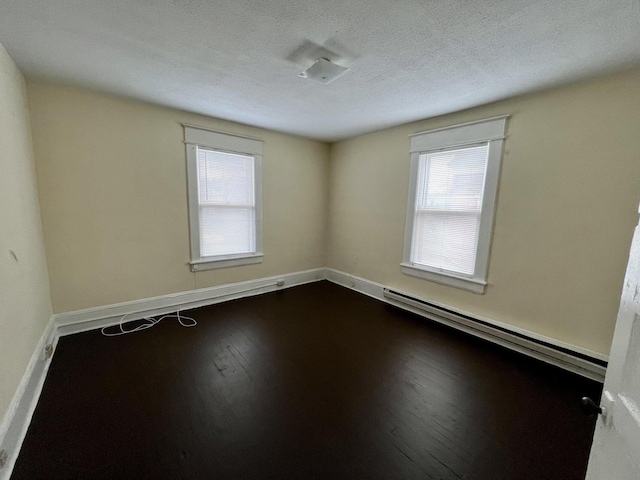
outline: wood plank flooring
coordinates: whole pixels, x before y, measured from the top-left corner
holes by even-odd
[[[12,479],[393,479],[562,480],[583,479],[595,420],[580,413],[580,396],[600,397],[601,385],[446,328],[326,281],[190,311],[200,325],[182,329],[175,320],[166,320],[151,329],[112,339],[94,331],[61,338],[35,413],[13,473]]]

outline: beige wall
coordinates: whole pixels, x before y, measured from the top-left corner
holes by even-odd
[[[454,114],[410,124],[337,143],[331,148],[329,226],[327,266],[369,279],[419,296],[605,354],[609,351],[633,227],[637,224],[640,195],[640,70],[538,93]],[[503,114],[511,115],[505,149],[486,294],[479,295],[403,275],[400,270],[409,174],[409,134],[420,131]]]
[[[54,312],[68,311],[323,266],[339,269],[404,291],[600,353],[608,353],[640,192],[640,115],[640,71],[636,70],[366,135],[328,146],[317,142],[73,88],[36,83],[28,85],[46,249]],[[404,275],[400,272],[409,168],[409,133],[501,114],[510,114],[486,294],[481,296]],[[181,121],[265,139],[264,183],[265,259],[263,264],[197,273],[190,273],[184,148]]]
[[[35,348],[51,315],[51,304],[41,227],[25,86],[24,79],[7,53],[0,44],[0,422],[3,418]]]
[[[28,88],[46,252],[50,273],[52,303],[55,312],[69,311],[291,272],[320,267],[324,264],[328,162],[328,146],[322,143],[142,103],[97,94],[76,88],[29,82]],[[264,259],[263,264],[192,273],[189,268],[189,240],[185,150],[181,122],[258,137],[265,141],[263,167]]]

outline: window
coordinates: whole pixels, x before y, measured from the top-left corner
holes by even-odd
[[[503,116],[415,134],[411,138],[411,173],[402,268],[403,273],[478,293],[483,293],[486,283],[493,219],[506,121],[507,117]]]
[[[187,146],[187,159],[191,252],[191,269],[195,271],[257,263],[263,259],[262,246],[261,171],[262,141],[193,127],[185,126],[185,142]]]

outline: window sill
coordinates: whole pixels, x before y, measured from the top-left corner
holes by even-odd
[[[442,272],[437,272],[418,267],[412,264],[402,263],[401,265],[403,273],[412,276],[419,278],[469,291],[478,294],[484,294],[484,290],[487,283],[481,280],[462,277]]]
[[[225,268],[253,264],[262,263],[264,255],[263,253],[257,253],[255,254],[227,255],[223,256],[213,257],[192,261],[190,263],[191,267],[191,271],[195,272],[208,270]]]

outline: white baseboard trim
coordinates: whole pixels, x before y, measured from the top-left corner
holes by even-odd
[[[6,463],[0,471],[0,480],[9,480],[21,446],[37,404],[52,358],[47,358],[45,354],[45,345],[52,344],[54,353],[58,338],[55,326],[55,317],[51,316],[36,346],[7,411],[0,426],[0,450],[6,451]]]
[[[54,315],[58,334],[64,336],[118,324],[123,315],[127,315],[127,321],[132,321],[146,317],[167,314],[178,310],[182,311],[240,298],[257,295],[317,281],[324,280],[325,268],[319,268],[309,270],[241,282],[177,293],[88,309]],[[277,285],[278,280],[284,282],[282,286]]]
[[[608,357],[595,352],[497,321],[455,309],[455,308],[429,301],[434,308],[424,305],[427,301],[413,297],[396,290],[401,295],[393,295],[393,288],[333,269],[326,269],[326,279],[332,282],[359,292],[384,302],[497,344],[602,383],[607,369],[597,362],[608,362]]]

